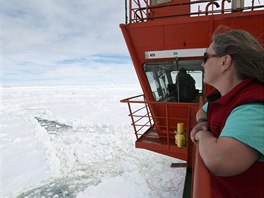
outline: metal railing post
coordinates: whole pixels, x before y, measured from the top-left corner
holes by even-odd
[[[132,23],[132,0],[129,0],[129,23]]]
[[[137,131],[134,120],[133,114],[129,101],[128,102],[128,106],[130,114],[131,120],[132,120],[132,124],[134,129],[137,140],[138,140],[138,136]]]
[[[149,18],[149,0],[147,0],[146,3],[146,19],[148,22]]]
[[[149,121],[150,125],[152,126],[151,118],[150,117],[150,113],[148,108],[148,104],[149,103],[145,102],[145,106],[147,113],[147,114]],[[145,100],[145,95],[144,97],[144,102]]]
[[[126,26],[128,22],[127,9],[127,0],[125,0],[125,22]]]
[[[170,148],[170,143],[169,138],[170,140],[169,135],[169,126],[168,111],[168,103],[165,103],[166,113],[165,111],[166,123],[167,127],[166,125],[167,131],[167,147],[169,151]]]

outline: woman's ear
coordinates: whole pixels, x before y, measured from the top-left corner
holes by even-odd
[[[232,65],[233,61],[232,62],[232,57],[230,55],[226,55],[222,57],[221,62],[221,67],[223,71],[225,71],[229,69]]]

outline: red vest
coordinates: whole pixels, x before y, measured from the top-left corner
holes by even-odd
[[[226,120],[233,109],[240,105],[248,103],[264,103],[264,89],[263,85],[257,84],[251,79],[246,79],[234,88],[227,94],[222,97],[219,92],[215,92],[208,97],[208,120],[210,131],[218,138],[225,124]],[[212,193],[214,198],[252,198],[250,197],[259,198],[264,198],[264,162],[256,161],[251,167],[244,172],[238,175],[227,177],[222,177],[211,174]]]

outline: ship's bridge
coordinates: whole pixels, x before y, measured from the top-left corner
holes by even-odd
[[[201,170],[198,164],[202,164],[197,151],[194,156],[195,148],[189,137],[190,130],[196,125],[196,112],[202,105],[206,101],[205,96],[214,89],[203,83],[203,67],[202,69],[203,56],[211,42],[212,35],[221,27],[246,30],[254,36],[264,45],[264,36],[263,32],[264,16],[264,1],[252,0],[149,0],[126,0],[125,24],[119,24],[125,40],[140,84],[144,94],[131,97],[121,100],[121,102],[127,103],[136,139],[135,147],[145,149],[183,160],[187,161],[186,187],[184,191],[184,197],[210,197],[209,180],[205,179],[208,174],[205,168]],[[181,89],[176,77],[180,74],[181,69],[184,69],[188,75],[194,79],[196,95],[192,100],[181,100]],[[175,143],[175,130],[178,123],[183,123],[187,140],[185,148],[179,148]],[[191,191],[191,183],[194,184]]]

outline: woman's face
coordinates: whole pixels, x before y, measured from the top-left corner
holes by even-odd
[[[219,65],[220,61],[220,56],[217,56],[215,51],[213,48],[213,43],[211,43],[207,50],[208,57],[206,61],[207,62],[203,62],[202,65],[204,69],[204,80],[203,78],[204,83],[208,84],[212,86],[213,86],[217,83],[221,76],[219,75],[221,74],[220,72],[221,66]]]

